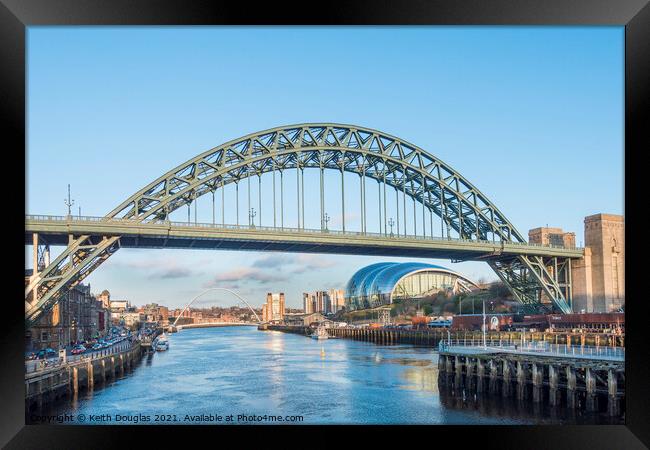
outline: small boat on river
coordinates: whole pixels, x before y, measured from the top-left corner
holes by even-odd
[[[154,347],[156,351],[165,351],[169,349],[169,342],[166,335],[163,333],[156,339],[154,343]]]
[[[321,340],[330,338],[325,327],[321,326],[319,326],[315,331],[314,333],[309,336],[313,339]]]

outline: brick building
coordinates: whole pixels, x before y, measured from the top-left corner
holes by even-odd
[[[156,303],[152,303],[144,306],[138,311],[144,315],[145,322],[155,322],[159,325],[164,326],[168,325],[170,315],[168,307],[160,305]]]
[[[80,284],[74,287],[59,301],[30,328],[26,330],[25,339],[26,351],[35,351],[45,348],[57,349],[78,341],[88,340],[104,335],[110,327],[110,310],[104,307],[102,301],[97,299],[90,291],[90,285]]]

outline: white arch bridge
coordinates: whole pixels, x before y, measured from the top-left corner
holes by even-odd
[[[493,203],[458,172],[425,150],[389,134],[357,126],[327,123],[314,123],[279,127],[244,136],[204,152],[162,175],[124,201],[104,217],[84,217],[27,215],[25,229],[25,244],[34,246],[34,271],[25,288],[25,318],[28,325],[32,323],[121,247],[223,249],[403,256],[486,261],[510,289],[517,300],[532,310],[552,308],[560,312],[570,312],[572,297],[570,260],[583,257],[583,249],[530,245]],[[209,200],[213,219],[207,223],[198,223],[197,206],[200,198]],[[331,229],[326,205],[335,200],[341,225]],[[247,195],[247,222],[240,223],[240,186],[243,182]],[[319,202],[309,201],[305,208],[305,175],[308,188],[319,188]],[[49,262],[49,245],[60,245],[66,247],[58,257]],[[319,227],[306,227],[305,210],[319,209],[308,221],[320,223]],[[171,220],[182,207],[187,207],[187,221]],[[348,218],[350,212],[359,217],[359,223],[352,224]],[[288,192],[296,210],[286,208]],[[262,178],[273,186],[262,191]],[[226,222],[227,213],[236,215],[232,222]],[[221,210],[220,221],[216,221],[218,205]],[[332,187],[332,171],[338,179]],[[257,205],[251,203],[252,194],[257,197]],[[257,177],[257,190],[250,182]],[[270,193],[272,200],[262,201]],[[235,204],[226,208],[227,200]]]
[[[241,296],[236,292],[232,290],[225,288],[216,287],[207,289],[200,293],[190,300],[180,313],[172,325],[172,327],[176,326],[178,321],[183,315],[183,314],[197,299],[210,292],[219,291],[224,291],[229,293],[237,297],[241,301],[239,302],[246,305],[253,314],[257,320],[258,323],[263,323],[259,317],[253,307]]]

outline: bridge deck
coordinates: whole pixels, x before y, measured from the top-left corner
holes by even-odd
[[[96,217],[28,216],[25,223],[25,244],[32,244],[31,233],[38,233],[49,245],[68,245],[68,235],[121,236],[120,246],[127,248],[180,248],[301,252],[375,255],[388,256],[428,257],[461,260],[486,260],[493,256],[516,256],[520,254],[577,258],[583,257],[583,249],[527,244],[464,240],[417,236],[392,236],[376,233],[329,231],[288,228],[256,227],[231,225],[172,222],[143,223],[126,219],[111,219]]]

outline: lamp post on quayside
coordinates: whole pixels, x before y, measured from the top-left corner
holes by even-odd
[[[485,303],[485,299],[483,299],[483,345],[484,349],[487,349],[486,342],[486,320]]]

